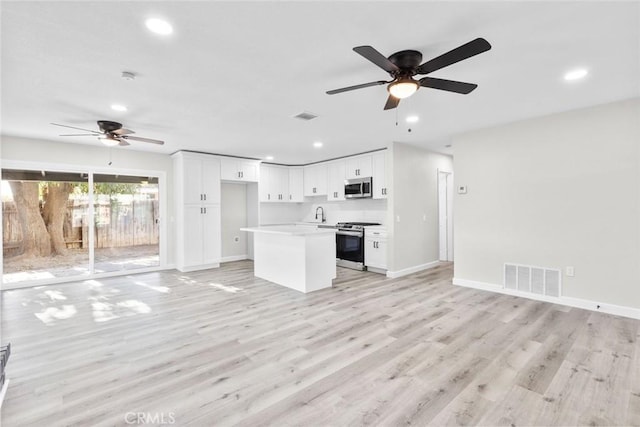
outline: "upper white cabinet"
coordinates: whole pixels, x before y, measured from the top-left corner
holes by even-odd
[[[210,203],[215,204],[220,203],[220,160],[214,157],[198,155],[186,153],[176,153],[176,165],[182,172],[182,179],[176,182],[181,186],[178,187],[184,196],[183,204],[195,204]]]
[[[372,177],[372,155],[362,155],[360,156],[356,156],[345,159],[346,165],[346,179],[360,178],[365,177]]]
[[[346,162],[342,160],[332,162],[327,165],[327,201],[336,201],[345,200],[344,191],[345,172]]]
[[[321,163],[304,167],[304,196],[319,196],[327,194],[327,163]]]
[[[221,174],[220,176],[222,180],[233,181],[254,182],[258,182],[258,173],[259,161],[255,161],[236,158],[222,157],[221,160]]]
[[[386,162],[387,150],[373,154],[372,158],[373,168],[372,181],[373,193],[372,195],[374,199],[386,199],[388,191],[387,192],[386,171]]]
[[[289,188],[289,171],[287,167],[266,165],[261,165],[260,170],[260,181],[259,185],[261,202],[286,202],[290,201]]]
[[[289,187],[289,202],[304,202],[304,172],[302,167],[293,167],[288,169],[289,175],[288,177],[289,181],[288,189]]]

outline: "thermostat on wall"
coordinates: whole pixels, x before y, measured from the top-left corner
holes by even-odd
[[[467,186],[458,186],[458,191],[457,189],[458,194],[466,194],[467,192]]]

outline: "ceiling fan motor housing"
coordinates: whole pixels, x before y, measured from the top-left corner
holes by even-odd
[[[398,71],[394,71],[390,73],[392,77],[410,77],[416,74],[416,70],[422,61],[422,56],[421,52],[413,50],[404,50],[395,53],[388,57],[389,61],[396,65],[399,69]]]
[[[100,130],[107,133],[112,132],[116,130],[121,129],[123,125],[120,123],[111,121],[99,120],[97,123],[99,127]]]

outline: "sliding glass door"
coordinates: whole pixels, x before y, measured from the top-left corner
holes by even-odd
[[[96,272],[106,272],[159,266],[159,191],[158,178],[115,175],[102,175],[94,174],[93,179],[95,209],[94,268]]]
[[[3,169],[2,174],[3,288],[29,283],[46,283],[68,278],[81,278],[96,274],[156,267],[160,265],[159,248],[160,241],[159,222],[159,186],[157,177],[34,170]]]

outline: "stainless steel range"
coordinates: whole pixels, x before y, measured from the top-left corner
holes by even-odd
[[[336,235],[336,259],[337,265],[358,270],[365,270],[364,257],[364,233],[365,227],[370,226],[380,225],[379,223],[361,222],[343,222],[336,225],[337,230]]]

